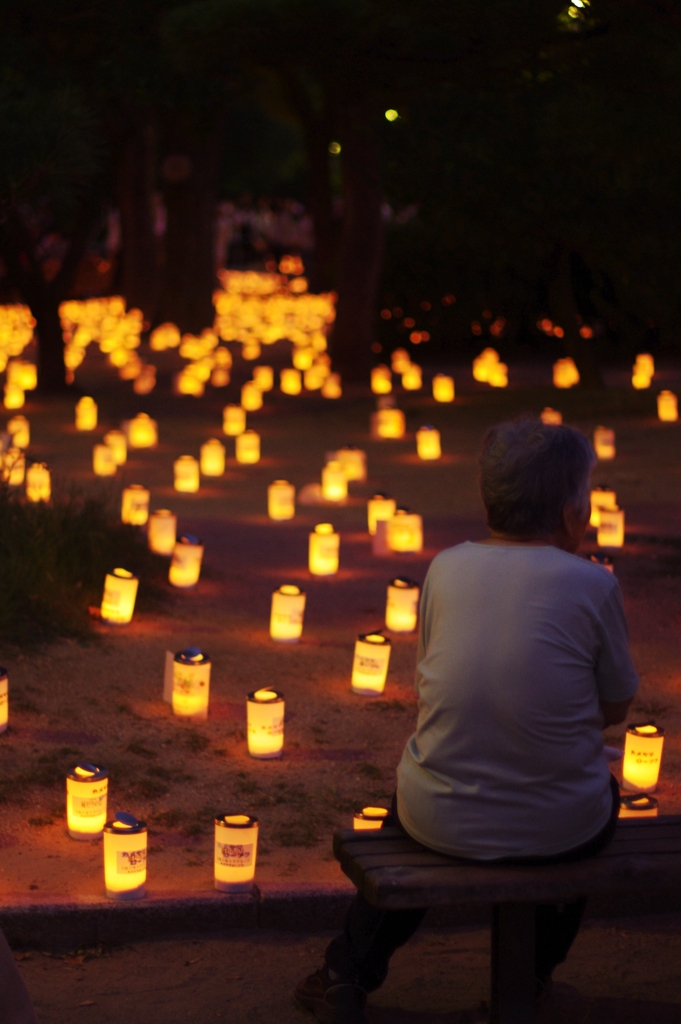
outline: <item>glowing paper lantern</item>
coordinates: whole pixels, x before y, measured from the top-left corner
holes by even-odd
[[[105,823],[103,833],[104,867],[106,894],[108,898],[120,900],[144,898],[147,870],[147,832],[146,823],[125,812],[117,812],[113,820]]]
[[[624,543],[625,531],[625,517],[624,510],[615,507],[615,509],[600,509],[598,530],[597,535],[597,542],[599,547],[618,548],[622,547]]]
[[[141,526],[147,523],[149,516],[149,508],[150,494],[149,490],[138,484],[131,484],[123,490],[122,499],[121,522],[133,525]]]
[[[235,442],[235,454],[237,462],[244,464],[254,464],[258,462],[260,458],[260,435],[253,430],[249,429],[236,437]]]
[[[614,459],[616,454],[615,439],[615,434],[614,430],[598,425],[594,432],[594,448],[597,458],[602,461]]]
[[[455,385],[453,377],[443,374],[436,374],[432,381],[432,388],[433,398],[437,401],[443,403],[450,403],[454,401],[455,395]]]
[[[313,365],[316,353],[314,348],[306,346],[297,348],[293,351],[292,360],[293,365],[297,370],[305,372],[310,369]]]
[[[6,409],[15,409],[22,408],[25,403],[25,395],[23,390],[16,384],[6,383],[4,386],[4,405]]]
[[[657,397],[657,408],[659,420],[665,422],[676,422],[678,419],[678,403],[677,396],[669,390],[662,390]]]
[[[126,463],[127,459],[127,442],[125,434],[121,431],[117,430],[108,431],[104,436],[103,441],[106,446],[110,448],[116,466],[120,466]]]
[[[321,393],[324,398],[331,399],[339,399],[342,395],[342,387],[341,378],[338,373],[330,373],[322,386]]]
[[[87,763],[80,763],[68,772],[66,779],[66,806],[67,828],[70,837],[77,840],[89,840],[101,838],[106,821],[108,786],[108,774],[105,768]]]
[[[10,487],[16,487],[20,486],[24,483],[25,475],[25,454],[21,449],[11,447],[6,452],[4,456],[3,477]]]
[[[283,368],[280,373],[280,390],[285,394],[294,396],[300,394],[302,390],[302,380],[300,370],[293,368]]]
[[[157,422],[144,413],[140,413],[129,422],[127,431],[128,443],[130,447],[138,449],[152,447],[156,445],[158,441]]]
[[[236,436],[242,433],[246,428],[246,410],[240,406],[234,405],[227,405],[223,410],[223,432],[227,435],[232,436]]]
[[[200,481],[200,470],[199,463],[192,455],[183,455],[174,461],[174,489],[180,492],[193,493],[199,491]]]
[[[296,585],[284,585],[272,593],[270,625],[270,637],[278,642],[291,643],[298,642],[302,634],[306,596],[304,591]]]
[[[542,423],[546,425],[562,425],[562,413],[549,407],[545,407],[540,416]]]
[[[635,389],[646,389],[650,386],[655,370],[653,357],[650,354],[645,353],[636,355],[636,359],[632,373],[632,384]]]
[[[261,689],[247,695],[247,740],[248,752],[253,758],[268,759],[280,758],[283,752],[285,704],[283,694],[271,689]]]
[[[44,463],[33,463],[26,471],[26,499],[31,502],[49,501],[51,496],[51,480],[50,471]]]
[[[314,531],[309,534],[309,570],[312,575],[323,576],[333,575],[338,573],[340,536],[329,523],[323,523],[315,526]]]
[[[231,377],[229,370],[223,367],[217,367],[211,372],[210,382],[213,387],[223,387],[229,385]]]
[[[211,663],[209,657],[196,647],[190,647],[174,655],[173,671],[172,707],[174,715],[194,721],[205,721],[208,715]]]
[[[320,390],[329,373],[328,367],[324,365],[315,365],[304,371],[303,378],[304,388],[309,391]]]
[[[7,432],[11,438],[12,447],[24,449],[28,447],[30,443],[30,425],[28,419],[22,415],[15,415],[7,423]]]
[[[591,491],[590,498],[591,504],[590,525],[597,528],[600,524],[600,513],[601,509],[605,509],[613,511],[618,509],[616,499],[616,492],[610,489],[599,486]]]
[[[382,439],[399,439],[405,436],[405,418],[402,410],[395,408],[383,408],[376,411],[372,416],[372,436]]]
[[[219,477],[223,475],[225,470],[225,447],[218,439],[212,438],[205,442],[200,449],[200,472],[205,476]]]
[[[486,348],[473,360],[472,369],[474,379],[479,382],[489,382],[490,375],[494,368],[499,362],[499,354],[494,348]]]
[[[557,360],[553,367],[553,383],[556,388],[565,389],[569,388],[579,383],[580,377],[577,367],[572,358],[568,357]]]
[[[148,523],[148,545],[150,550],[161,555],[169,556],[173,554],[176,542],[177,517],[170,510],[160,509],[151,514]]]
[[[440,432],[433,426],[427,425],[420,428],[416,433],[416,438],[417,454],[421,460],[438,460],[441,456],[441,451]]]
[[[405,508],[397,508],[395,514],[387,523],[387,545],[391,551],[401,553],[419,553],[423,547],[423,534],[422,517]]]
[[[659,807],[657,799],[645,793],[631,795],[625,795],[620,798],[619,818],[636,817],[649,817],[658,816]]]
[[[274,372],[272,367],[267,365],[258,365],[253,368],[253,383],[262,391],[269,391],[273,389],[274,383]]]
[[[391,641],[380,633],[371,633],[358,636],[355,646],[351,685],[352,692],[365,696],[376,696],[383,692],[387,675],[391,648]]]
[[[347,479],[343,468],[340,462],[333,460],[324,466],[321,476],[322,496],[324,500],[336,502],[345,500],[348,494]]]
[[[268,488],[267,494],[268,510],[268,515],[272,520],[279,521],[288,520],[294,518],[295,514],[295,487],[286,480],[275,480]]]
[[[389,394],[392,390],[392,373],[388,366],[381,364],[371,369],[371,389],[374,394]]]
[[[367,806],[354,814],[352,826],[353,830],[377,830],[382,828],[389,813],[387,809],[380,807]]]
[[[115,475],[117,471],[117,467],[112,449],[107,444],[97,444],[93,446],[93,470],[95,475],[100,476],[111,476]]]
[[[262,408],[263,402],[262,392],[255,382],[251,381],[247,381],[242,387],[241,392],[241,406],[247,411],[255,411]]]
[[[488,383],[493,387],[506,387],[508,384],[508,367],[506,363],[498,362],[489,368]]]
[[[8,727],[9,693],[7,669],[0,668],[0,734],[5,732]]]
[[[256,864],[258,833],[258,818],[243,814],[220,815],[215,818],[214,885],[217,890],[232,893],[247,892],[252,890]]]
[[[80,431],[89,431],[95,429],[97,425],[98,413],[98,408],[93,398],[89,396],[83,396],[77,403],[75,407],[75,421],[76,429]]]
[[[622,771],[623,775],[622,787],[633,792],[652,793],[657,788],[664,742],[664,730],[651,722],[628,725],[625,738],[625,746]]]
[[[393,632],[413,632],[417,626],[420,590],[419,585],[413,581],[400,577],[392,580],[388,585],[385,618],[387,629]]]
[[[37,366],[29,361],[13,360],[7,364],[7,373],[6,378],[8,382],[19,387],[23,391],[32,390],[37,387]]]
[[[195,586],[199,579],[204,549],[203,545],[199,539],[192,535],[183,535],[176,542],[169,571],[169,582],[174,586],[183,588]]]
[[[342,467],[348,482],[353,481],[362,481],[366,480],[366,453],[354,445],[349,445],[340,449],[335,453],[335,457]]]
[[[382,493],[377,493],[368,501],[367,508],[368,531],[371,536],[375,536],[378,521],[389,520],[395,514],[396,506],[395,500]]]
[[[139,580],[130,572],[122,568],[115,568],[112,573],[106,575],[101,610],[101,619],[110,624],[122,625],[130,622],[133,615]]]
[[[402,387],[406,390],[419,390],[422,386],[422,372],[421,367],[416,364],[412,363],[402,374]]]

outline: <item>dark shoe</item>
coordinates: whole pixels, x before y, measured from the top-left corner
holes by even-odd
[[[300,982],[295,990],[294,1003],[300,1008],[311,1011],[322,1024],[365,1024],[364,1007],[368,996],[360,986],[349,984],[340,984],[331,980],[325,967]]]

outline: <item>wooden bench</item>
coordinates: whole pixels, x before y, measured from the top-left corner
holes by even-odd
[[[632,888],[645,889],[681,887],[681,815],[620,819],[613,842],[597,856],[572,863],[536,867],[468,865],[427,849],[393,826],[374,831],[339,830],[334,837],[334,853],[346,875],[370,904],[380,909],[393,910],[461,904],[492,904],[490,1024],[531,1024],[535,1019],[534,921],[536,904],[567,902],[584,896],[631,892]]]

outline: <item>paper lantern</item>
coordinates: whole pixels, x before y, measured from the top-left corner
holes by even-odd
[[[226,405],[223,410],[223,432],[227,435],[232,436],[236,436],[242,433],[246,428],[246,410],[240,406],[234,405]]]
[[[75,421],[76,429],[80,431],[90,431],[96,428],[98,417],[98,408],[93,398],[88,396],[83,396],[77,403],[75,407]]]
[[[275,480],[268,488],[267,494],[268,514],[269,518],[276,521],[282,521],[294,518],[295,514],[295,487],[286,480]]]
[[[190,647],[174,655],[173,674],[172,705],[174,715],[194,721],[205,721],[208,715],[211,663],[209,657],[196,647]]]
[[[657,408],[659,420],[665,422],[676,422],[678,419],[678,403],[677,396],[669,390],[662,390],[657,397]]]
[[[204,546],[199,539],[192,535],[183,535],[176,542],[169,571],[169,582],[176,587],[184,588],[194,586],[199,580],[204,550]]]
[[[302,346],[294,349],[292,356],[292,362],[295,369],[305,372],[310,369],[313,365],[316,353],[314,348],[309,346]]]
[[[28,419],[22,415],[16,415],[9,419],[7,423],[7,432],[11,438],[12,447],[24,449],[28,447],[30,443],[30,425]]]
[[[117,812],[113,820],[105,823],[103,833],[104,867],[106,894],[108,898],[120,900],[144,898],[145,894],[147,867],[147,832],[146,823],[125,812]]]
[[[383,408],[376,411],[372,416],[372,436],[382,439],[399,439],[405,436],[405,418],[402,410],[395,408]]]
[[[433,377],[432,384],[432,393],[435,400],[441,403],[450,403],[454,401],[455,395],[455,387],[454,378],[444,374],[438,374]]]
[[[283,368],[280,373],[280,390],[285,394],[294,396],[300,394],[302,390],[302,382],[300,370],[293,368]]]
[[[121,522],[133,525],[141,526],[147,523],[149,516],[150,491],[140,484],[131,484],[123,490],[122,499]]]
[[[218,439],[212,438],[205,442],[200,449],[200,471],[202,475],[207,476],[218,477],[223,475],[225,470],[225,447]]]
[[[645,793],[620,796],[620,803],[619,818],[637,817],[654,817],[658,816],[659,807],[657,799]]]
[[[499,363],[499,354],[494,348],[486,348],[473,360],[472,369],[473,376],[476,381],[485,383],[489,382],[490,374],[495,366]]]
[[[106,446],[110,448],[116,466],[120,466],[125,464],[127,460],[127,442],[125,434],[121,431],[117,430],[111,430],[104,435],[103,441]]]
[[[128,423],[127,437],[129,446],[137,449],[154,447],[158,442],[157,422],[144,413],[140,413]]]
[[[304,389],[312,391],[321,389],[329,373],[328,367],[324,365],[315,365],[304,371],[303,378]]]
[[[247,741],[248,751],[251,756],[258,759],[269,759],[280,758],[283,753],[285,704],[283,694],[271,689],[261,689],[247,695]]]
[[[339,556],[340,536],[329,523],[323,523],[315,526],[314,531],[309,534],[309,570],[312,575],[323,576],[333,575],[337,573],[339,564]]]
[[[148,545],[150,550],[161,555],[169,556],[173,554],[176,542],[177,517],[170,510],[160,509],[151,514],[148,523]]]
[[[615,433],[612,429],[599,426],[594,430],[594,448],[597,458],[602,461],[614,459],[616,454],[615,437]]]
[[[508,383],[508,365],[502,362],[499,362],[490,367],[488,377],[488,383],[493,387],[507,387]]]
[[[51,480],[50,471],[44,463],[33,463],[26,471],[26,497],[29,502],[46,502],[50,500],[51,494]]]
[[[106,821],[108,786],[108,774],[105,768],[84,762],[77,765],[66,775],[66,812],[68,833],[71,838],[84,841],[101,838]]]
[[[375,536],[378,520],[389,520],[394,515],[396,508],[396,503],[394,499],[389,497],[383,493],[377,493],[368,501],[367,506],[368,531],[371,536]]]
[[[321,393],[324,398],[331,399],[339,399],[342,395],[342,387],[341,378],[338,373],[330,373],[322,386]]]
[[[269,391],[273,389],[274,383],[274,372],[272,367],[267,365],[258,365],[253,368],[253,382],[260,391]]]
[[[270,637],[278,642],[291,643],[298,642],[302,634],[306,596],[304,591],[296,585],[285,584],[273,592],[271,605],[270,628]]]
[[[6,731],[8,727],[9,695],[8,674],[6,669],[0,667],[0,734]]]
[[[25,395],[23,390],[17,384],[6,383],[4,386],[4,405],[7,410],[22,408],[25,403]]]
[[[411,360],[409,354],[405,348],[396,348],[391,355],[391,368],[393,372],[401,375],[408,369],[411,364]]]
[[[333,502],[344,501],[348,495],[347,478],[340,461],[332,460],[323,467],[321,476],[322,496],[324,500]]]
[[[406,390],[419,390],[422,386],[422,368],[416,364],[412,363],[402,374],[402,387]]]
[[[211,373],[210,382],[213,387],[225,387],[230,383],[231,377],[229,370],[223,367],[215,367]]]
[[[407,578],[400,577],[392,580],[388,585],[385,618],[387,629],[393,632],[413,632],[417,626],[420,590],[419,585]]]
[[[542,423],[546,425],[562,425],[562,413],[549,407],[545,407],[540,415]]]
[[[335,456],[342,467],[348,482],[353,481],[365,481],[367,476],[366,463],[366,453],[354,445],[348,445],[336,451]]]
[[[180,492],[193,493],[199,491],[200,481],[200,468],[199,463],[192,455],[183,455],[174,461],[174,489]]]
[[[112,449],[107,444],[97,444],[93,446],[93,470],[95,475],[103,477],[116,475],[117,467]]]
[[[405,508],[397,508],[395,514],[387,523],[387,544],[391,551],[401,553],[419,553],[423,547],[423,534],[422,517]]]
[[[33,390],[37,387],[37,366],[31,362],[20,360],[12,360],[7,365],[7,371],[6,378],[8,382],[19,387],[22,391]]]
[[[441,456],[441,451],[440,432],[433,426],[427,425],[420,428],[416,433],[416,439],[417,453],[420,459],[426,461],[439,459]]]
[[[234,893],[247,892],[252,890],[256,864],[258,835],[258,818],[243,814],[226,814],[215,817],[214,885],[217,890]]]
[[[10,487],[16,487],[20,486],[24,483],[26,458],[24,452],[18,448],[11,447],[4,453],[3,468],[3,477]]]
[[[599,515],[599,522],[597,536],[597,543],[599,547],[619,548],[623,546],[625,534],[625,515],[624,510],[615,507],[615,509],[605,509],[601,508]]]
[[[389,394],[392,390],[392,373],[388,366],[382,364],[372,368],[371,373],[371,389],[374,394]]]
[[[241,387],[241,405],[245,411],[255,411],[262,408],[263,402],[262,392],[256,384],[252,381],[248,381]]]
[[[625,746],[622,771],[623,776],[622,787],[633,792],[652,793],[657,788],[664,742],[664,730],[651,722],[628,725],[625,738]]]
[[[379,633],[371,633],[358,636],[355,646],[351,685],[352,692],[364,696],[376,696],[383,692],[385,685],[390,657],[391,643],[388,638]]]
[[[389,814],[387,808],[367,806],[354,814],[352,826],[353,830],[377,830],[382,828]]]
[[[249,428],[235,438],[235,453],[237,462],[244,464],[256,464],[260,459],[260,434]]]
[[[605,509],[613,511],[617,509],[616,492],[608,488],[600,486],[590,491],[591,512],[590,515],[590,525],[597,528],[600,523],[600,513],[601,509]]]
[[[572,387],[579,383],[580,377],[577,367],[572,358],[569,357],[557,360],[553,367],[553,383],[556,388],[565,389]]]
[[[653,357],[650,354],[645,353],[636,355],[636,359],[632,373],[632,384],[635,389],[646,389],[650,386],[655,370]]]
[[[132,619],[137,593],[139,580],[130,572],[122,568],[115,568],[112,573],[106,575],[101,610],[101,619],[110,624],[120,625],[129,623]]]

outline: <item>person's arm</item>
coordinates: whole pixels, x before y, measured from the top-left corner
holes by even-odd
[[[627,700],[615,702],[600,701],[600,706],[603,718],[603,724],[602,728],[605,729],[613,725],[621,724],[626,718],[633,699],[633,697]]]

